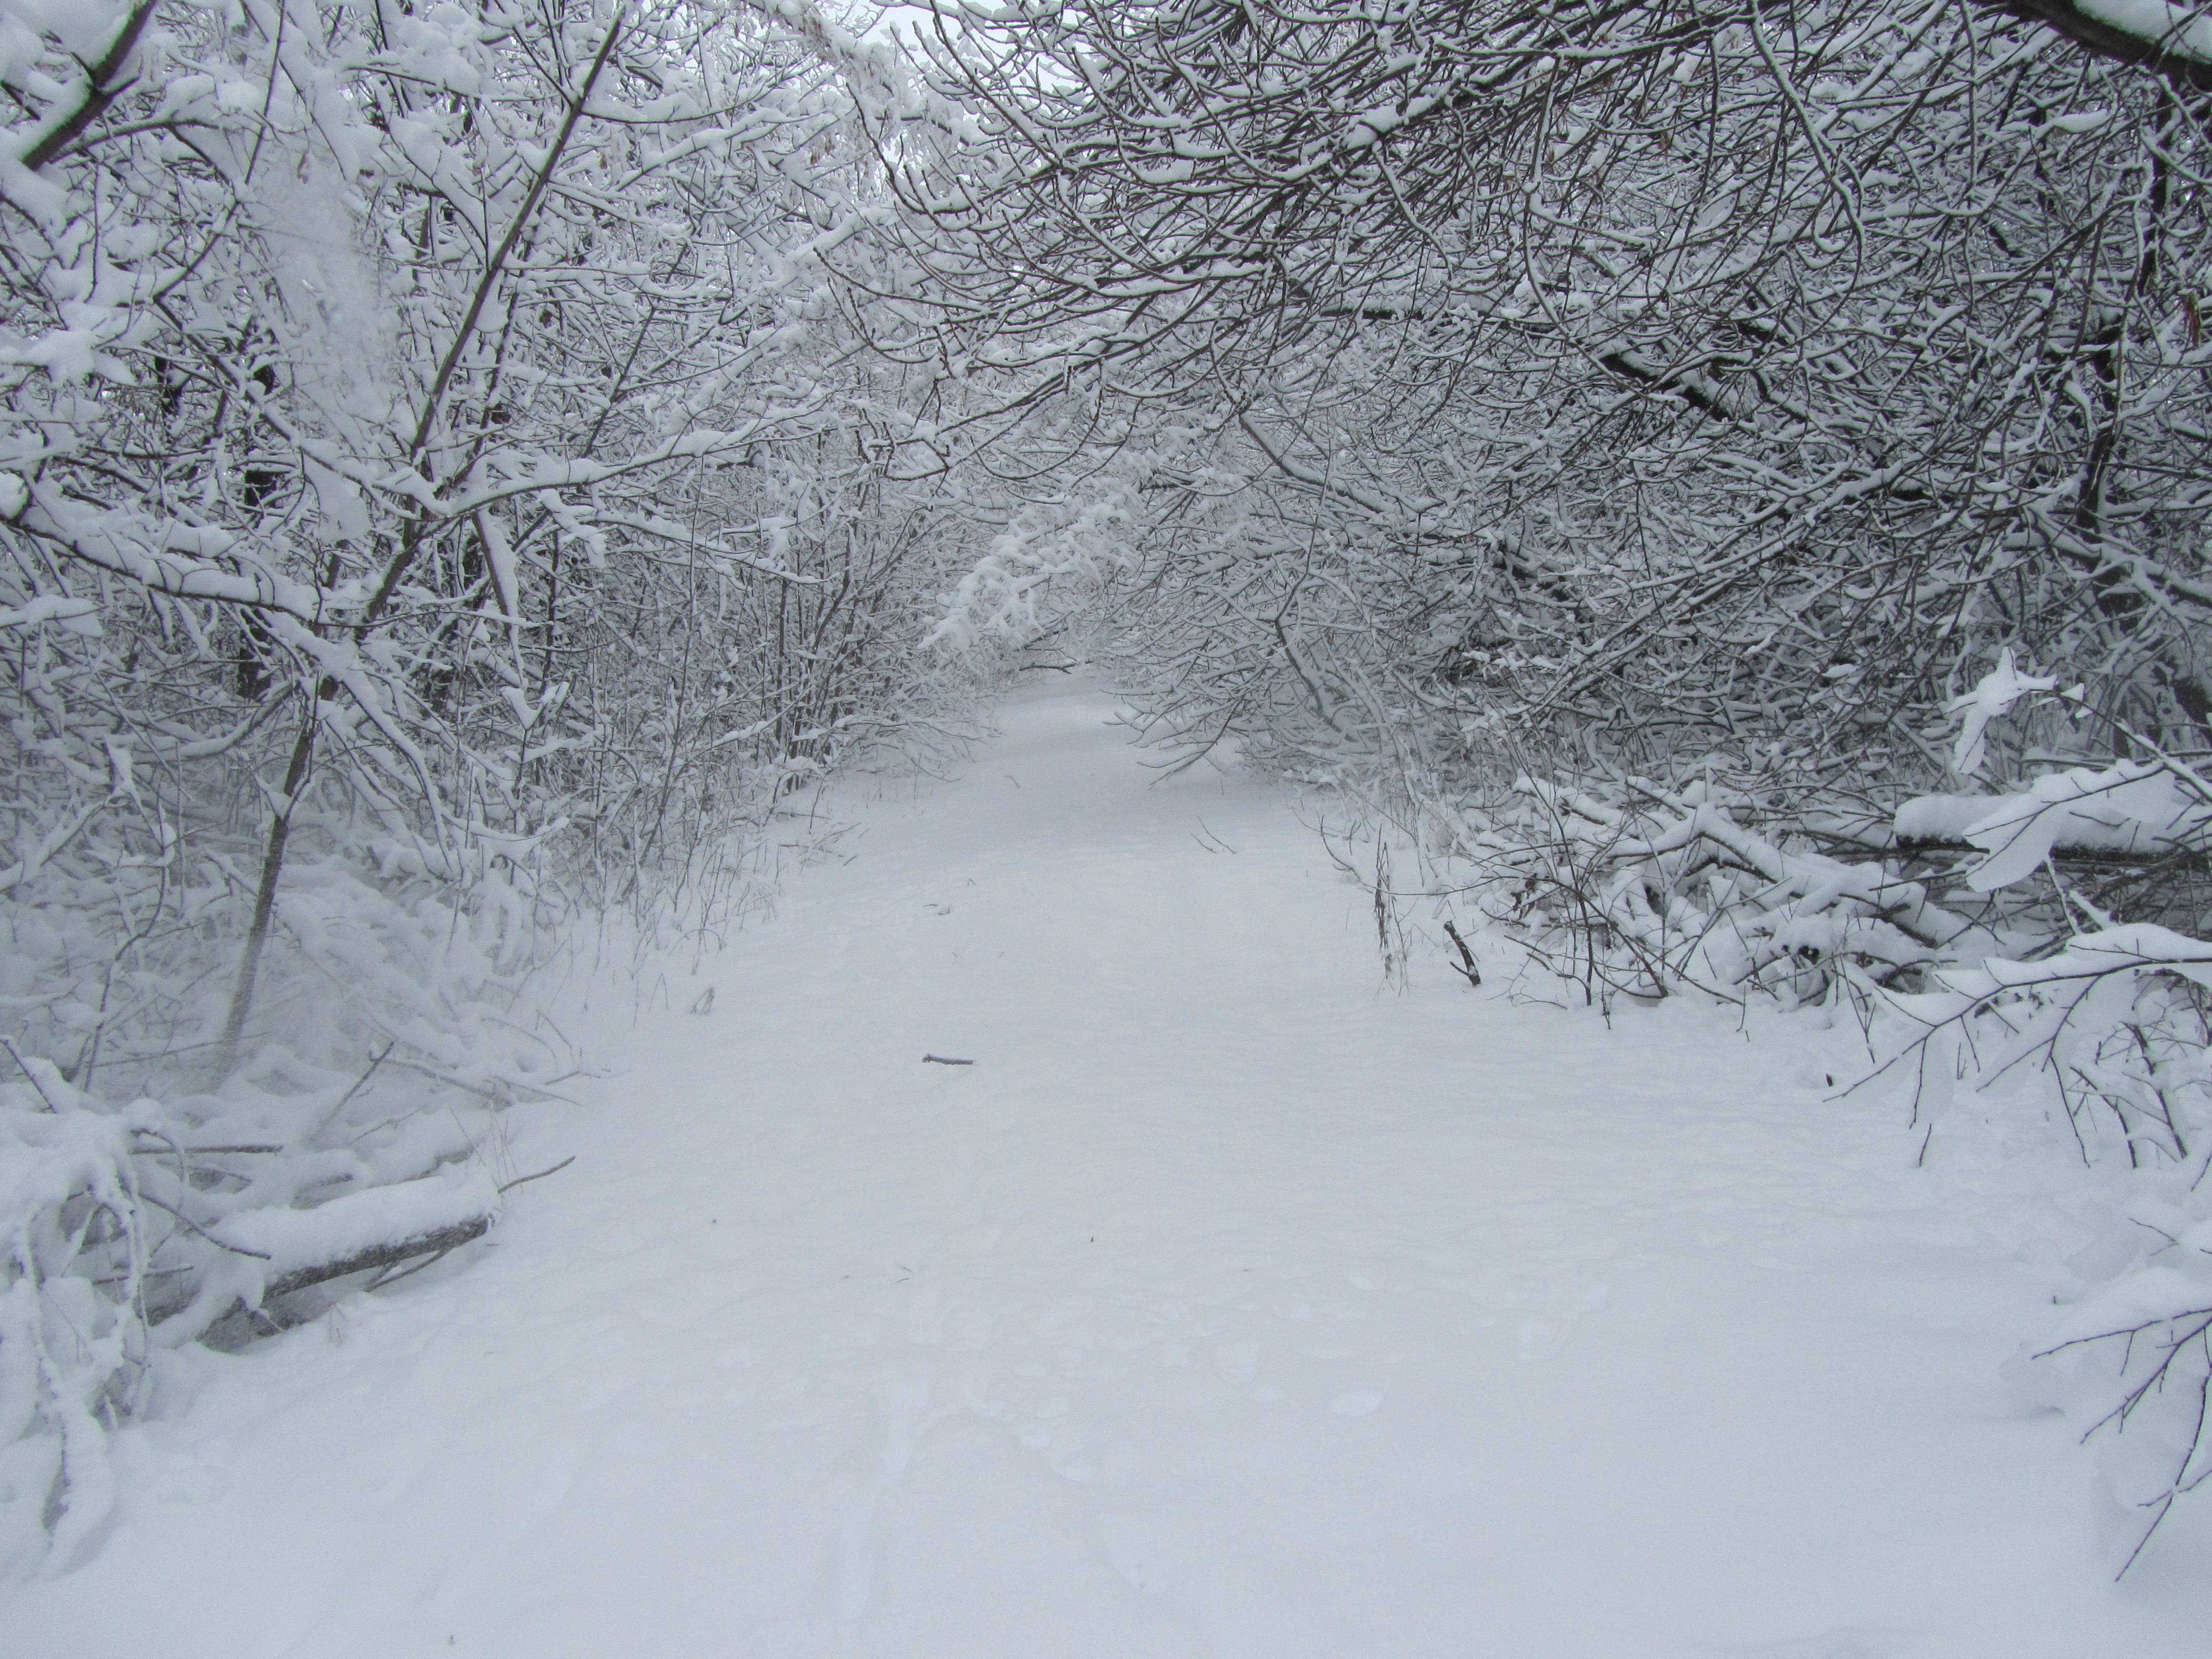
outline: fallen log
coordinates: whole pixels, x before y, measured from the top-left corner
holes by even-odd
[[[366,1247],[340,1259],[290,1271],[264,1283],[264,1300],[278,1297],[361,1272],[393,1267],[425,1255],[441,1255],[485,1235],[494,1218],[487,1213],[393,1242]]]

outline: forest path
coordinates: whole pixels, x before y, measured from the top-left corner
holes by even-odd
[[[950,781],[869,806],[843,861],[803,872],[781,908],[672,999],[716,986],[711,1013],[622,1011],[594,1047],[613,1069],[580,1105],[519,1111],[516,1164],[577,1164],[518,1194],[490,1248],[240,1358],[198,1361],[196,1391],[122,1440],[120,1519],[89,1565],[0,1601],[0,1650],[12,1656],[767,1659],[2164,1659],[2202,1652],[2212,1592],[2191,1583],[2197,1534],[2112,1588],[2089,1537],[2086,1460],[2056,1420],[2024,1411],[1996,1373],[2049,1307],[2033,1240],[2033,1170],[1919,1171],[1894,1103],[1821,1098],[1844,1037],[1776,1019],[1752,1042],[1715,1011],[1670,1006],[1615,1021],[1472,993],[1433,963],[1408,995],[1381,991],[1369,894],[1341,879],[1283,791],[1200,769],[1156,783],[1097,692],[1054,685],[1010,702],[1002,738]]]

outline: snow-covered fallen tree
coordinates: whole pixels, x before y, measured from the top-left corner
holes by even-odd
[[[1522,775],[1504,800],[1482,809],[1430,800],[1425,814],[1432,859],[1444,882],[1595,1006],[1693,989],[1735,1000],[1762,994],[1792,1006],[1826,1000],[1841,987],[1847,969],[1878,986],[1915,982],[1929,967],[1996,948],[2006,935],[1986,905],[1966,912],[1935,902],[1924,880],[1910,878],[1893,859],[1846,860],[1817,849],[1803,832],[1772,836],[1739,822],[1742,799],[1701,781],[1673,791],[1641,780],[1575,787]]]
[[[480,1237],[498,1217],[505,1106],[552,1089],[574,1060],[554,1030],[528,1017],[529,935],[496,902],[453,906],[452,887],[420,874],[370,878],[355,859],[317,859],[298,869],[272,942],[245,1060],[226,1076],[209,1077],[204,1059],[221,1030],[225,1000],[191,915],[197,879],[221,873],[181,854],[168,860],[167,891],[124,890],[122,902],[158,923],[117,945],[107,912],[90,902],[102,869],[80,849],[0,905],[0,921],[15,944],[5,969],[12,1035],[0,1034],[0,1572],[66,1569],[110,1508],[106,1436],[159,1397],[159,1355],[197,1341],[229,1349],[319,1313],[331,1295],[387,1280]]]
[[[234,1328],[234,1339],[296,1319],[302,1293],[343,1277],[392,1272],[438,1256],[483,1234],[498,1215],[501,1189],[480,1162],[441,1164],[452,1144],[441,1126],[423,1123],[355,1146],[330,1133],[335,1111],[291,1145],[230,1138],[267,1122],[267,1114],[204,1113],[143,1099],[118,1112],[75,1091],[47,1060],[15,1054],[26,1079],[0,1093],[0,1559],[18,1568],[41,1561],[65,1566],[112,1503],[105,1437],[146,1403],[153,1354]],[[368,1184],[396,1168],[411,1172],[383,1186]]]

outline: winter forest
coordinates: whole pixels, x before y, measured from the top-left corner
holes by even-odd
[[[2212,12],[2187,0],[0,0],[0,1633],[11,1653],[1034,1655],[2078,1656],[2202,1651],[2212,1455]],[[596,1276],[533,1389],[626,1395],[640,1445],[525,1495],[484,1462],[486,1534],[589,1508],[559,1614],[398,1562],[367,1492],[514,1431],[550,1468],[558,1409],[497,1379],[476,1339]],[[637,1518],[692,1458],[754,1492],[736,1625],[599,1627],[580,1573],[649,1555],[708,1585],[714,1522]],[[246,1577],[255,1435],[362,1420],[329,1471],[270,1449],[324,1504],[281,1514],[321,1578]],[[1730,1602],[1724,1556],[1676,1558],[1709,1508],[1807,1581]],[[1132,1468],[1164,1445],[1212,1467],[1209,1542]],[[1525,1539],[1473,1542],[1457,1468],[1528,1485]],[[774,1453],[655,1441],[650,1386],[699,1421],[775,1424]],[[476,1402],[431,1432],[396,1358],[451,1339],[475,1358],[419,1389]],[[1729,1500],[1674,1439],[1759,1462],[1837,1458]],[[1525,1626],[1459,1625],[1485,1573],[1528,1586]],[[1571,1493],[1646,1538],[1586,1531]]]

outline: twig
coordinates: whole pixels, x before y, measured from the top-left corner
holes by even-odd
[[[343,1110],[368,1083],[377,1070],[395,1050],[398,1041],[391,1038],[382,1052],[374,1055],[362,1075],[322,1116],[307,1139],[310,1145],[335,1124]]]
[[[376,1071],[396,1048],[396,1039],[391,1039],[382,1052],[374,1056],[364,1072],[332,1107],[325,1116],[325,1122],[333,1120],[368,1083]]]
[[[276,1154],[287,1150],[283,1145],[252,1143],[181,1146],[158,1131],[140,1127],[133,1129],[133,1133],[161,1140],[166,1149],[173,1153],[180,1152],[194,1154]]]
[[[1463,963],[1450,963],[1455,971],[1461,972],[1471,986],[1479,988],[1482,982],[1479,967],[1470,948],[1450,919],[1443,921],[1443,929],[1459,951]]]
[[[1193,838],[1204,850],[1213,852],[1217,850],[1234,855],[1239,850],[1226,842],[1207,826],[1206,826],[1201,817],[1199,821],[1200,833],[1194,835]]]
[[[926,1054],[922,1058],[924,1063],[933,1063],[948,1066],[972,1066],[977,1062],[971,1059],[960,1059],[943,1057],[932,1054]]]
[[[372,1291],[398,1281],[435,1265],[452,1251],[453,1246],[448,1246],[402,1272],[395,1273],[388,1266],[364,1287],[365,1291]]]
[[[428,1066],[402,1059],[394,1059],[391,1063],[475,1096],[501,1109],[514,1103],[510,1097],[494,1088],[473,1084]],[[495,1080],[507,1088],[525,1091],[538,1097],[560,1100],[571,1104],[580,1103],[544,1085],[514,1079],[495,1074]],[[580,1071],[562,1075],[563,1077],[586,1074]],[[563,1079],[547,1079],[549,1084]]]
[[[151,1204],[172,1215],[191,1231],[207,1242],[231,1253],[266,1261],[274,1259],[270,1255],[232,1244],[213,1235],[174,1206],[145,1191],[142,1188],[137,1195],[142,1200]]]
[[[48,1091],[46,1085],[30,1067],[25,1057],[12,1038],[0,1035],[0,1047],[4,1047],[50,1111],[60,1115],[64,1109]]]
[[[575,1155],[572,1155],[558,1164],[529,1176],[520,1177],[501,1185],[496,1190],[502,1194],[516,1187],[559,1172],[575,1162]]]

